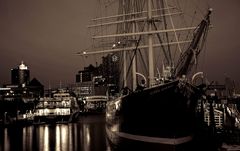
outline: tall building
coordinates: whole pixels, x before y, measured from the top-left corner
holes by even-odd
[[[88,67],[84,67],[84,70],[79,71],[76,75],[76,83],[83,82],[87,82],[92,81],[93,76],[96,76],[96,73],[95,72],[99,69],[96,67],[94,67],[91,63]]]
[[[102,58],[102,62],[100,65],[96,65],[96,67],[90,64],[88,67],[84,67],[84,70],[79,71],[76,75],[76,84],[74,89],[75,93],[79,96],[94,95],[104,95],[107,93],[112,94],[117,92],[119,88],[119,73],[120,75],[118,56],[114,54],[110,54]]]
[[[29,83],[30,79],[30,72],[28,68],[23,62],[23,60],[20,65],[17,68],[11,69],[11,84],[16,85],[25,85]]]
[[[98,66],[94,67],[91,63],[88,67],[84,67],[84,70],[79,71],[76,75],[76,83],[86,82],[93,81],[94,79],[94,77],[100,77],[100,76],[105,79],[106,80],[104,80],[106,84],[112,84],[119,85],[119,73],[120,75],[119,67],[118,56],[114,54],[110,54],[102,58],[102,63]]]
[[[118,62],[119,58],[118,55],[114,54],[108,54],[107,56],[103,57],[102,58],[102,64],[100,68],[103,68],[99,70],[101,71],[101,73],[106,80],[106,83],[109,84],[113,84],[119,86],[119,82],[120,78],[119,76],[120,72],[119,69],[119,60]]]

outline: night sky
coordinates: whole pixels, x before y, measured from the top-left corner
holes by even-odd
[[[90,34],[86,27],[91,19],[95,17],[97,13],[95,0],[0,0],[0,52],[1,56],[0,61],[0,84],[10,84],[11,69],[17,67],[23,60],[30,70],[31,79],[35,77],[47,88],[49,84],[53,87],[59,85],[61,80],[62,85],[75,82],[75,74],[90,63],[95,64],[95,62],[89,62],[74,54],[91,46]],[[240,82],[240,34],[240,0],[209,0],[209,3],[214,10],[212,17],[212,21],[213,27],[208,35],[207,50],[204,55],[205,59],[204,71],[209,81],[216,80],[222,82],[226,76]]]

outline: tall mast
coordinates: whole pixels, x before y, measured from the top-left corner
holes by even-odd
[[[178,37],[176,32],[174,23],[173,22],[172,16],[169,16],[170,22],[174,33],[175,39],[177,43],[178,50],[179,50],[181,54],[182,52],[181,47],[180,46]],[[168,4],[167,0],[165,0],[165,4],[167,5],[168,8]],[[168,13],[170,13],[170,9],[167,9]],[[171,59],[171,64],[170,64],[172,67],[172,61]]]
[[[209,28],[210,22],[210,15],[212,11],[212,9],[210,8],[207,14],[203,20],[202,20],[197,29],[194,35],[193,39],[188,48],[181,57],[178,62],[177,66],[175,70],[175,76],[179,77],[183,75],[185,75],[189,73],[193,64],[196,63],[197,59],[198,56],[206,39],[206,36]]]
[[[148,52],[149,68],[149,87],[153,86],[154,82],[154,76],[153,61],[153,38],[151,33],[149,34],[148,35]],[[147,6],[148,16],[148,31],[152,31],[152,4],[151,0],[148,0]]]
[[[127,62],[126,59],[127,61],[126,56],[126,50],[123,50],[123,87],[127,87]],[[126,19],[126,15],[125,17],[126,12],[125,7],[126,7],[125,4],[126,6],[125,0],[123,0],[123,21],[127,20]],[[123,28],[123,32],[126,33],[126,24],[124,21]],[[122,48],[125,49],[125,46]]]
[[[181,24],[185,19],[177,20],[179,19],[173,16],[178,16],[184,13],[181,9],[174,5],[171,1],[163,0],[135,0],[131,1],[127,0],[121,0],[118,4],[120,9],[117,15],[107,16],[100,18],[93,19],[94,24],[87,26],[92,29],[96,29],[96,32],[92,37],[97,47],[93,46],[93,50],[89,50],[77,53],[79,55],[90,55],[104,53],[109,53],[122,52],[123,80],[123,88],[130,84],[128,80],[131,79],[133,91],[134,89],[135,91],[137,83],[136,68],[137,65],[135,57],[135,51],[142,49],[147,51],[148,55],[142,54],[148,58],[148,64],[147,83],[148,87],[152,87],[155,83],[154,74],[154,55],[161,55],[161,51],[154,53],[154,48],[163,48],[163,57],[157,57],[161,59],[166,58],[165,65],[172,67],[176,62],[173,61],[179,56],[174,49],[183,50],[184,45],[184,44],[191,45],[187,52],[194,58],[195,54],[190,50],[198,48],[197,43],[206,36],[196,36],[193,43],[191,35],[189,35],[188,31],[199,31],[199,27],[202,31],[206,30],[200,26],[196,28],[194,24],[183,26]],[[189,70],[186,66],[190,62],[191,64],[191,59],[184,55],[184,51],[183,51],[179,63],[172,73],[175,75],[180,75],[185,73]],[[127,75],[132,69],[132,78],[128,78]],[[130,64],[127,59],[127,54],[131,54]],[[112,43],[116,43],[116,42],[120,44],[115,47],[111,47]],[[104,30],[107,32],[101,33],[97,30]],[[114,32],[116,26],[117,27],[118,32]],[[145,64],[145,59],[141,58]],[[137,42],[141,39],[141,43]],[[131,67],[127,68],[129,64]],[[154,37],[155,34],[158,37]]]
[[[133,82],[132,80],[133,84],[132,82],[133,86],[132,84],[132,90],[135,90],[137,86],[136,70],[137,67],[136,62],[136,55],[135,51],[136,51],[138,50],[134,50],[133,53],[132,68],[132,78]],[[135,22],[133,22],[132,27],[133,33],[136,32],[136,26]],[[133,35],[133,42],[134,40],[135,42],[136,36]],[[132,42],[133,46],[135,46],[134,42],[133,44]]]

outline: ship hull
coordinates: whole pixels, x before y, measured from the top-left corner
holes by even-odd
[[[113,145],[118,145],[125,141],[132,141],[140,143],[148,144],[152,146],[159,146],[163,147],[170,146],[182,146],[187,143],[191,142],[193,137],[195,116],[195,107],[198,97],[196,88],[187,83],[177,80],[172,82],[132,93],[121,98],[119,98],[107,104],[106,121],[106,130],[108,138]]]

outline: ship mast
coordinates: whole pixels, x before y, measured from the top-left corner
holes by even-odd
[[[148,48],[149,46],[148,51],[149,67],[149,87],[151,87],[154,83],[154,75],[153,60],[153,38],[151,33],[149,34],[148,35]],[[147,8],[148,14],[148,31],[151,31],[152,29],[152,1],[150,0],[148,0]]]
[[[211,7],[205,17],[205,19],[203,19],[197,28],[197,29],[196,33],[195,33],[192,41],[187,50],[183,53],[178,62],[175,72],[175,76],[178,77],[183,76],[181,75],[186,75],[190,72],[191,68],[194,63],[196,64],[197,58],[201,50],[203,45],[205,42],[209,27],[210,23],[210,15],[212,11]]]
[[[146,73],[148,81],[147,82],[148,87],[155,85],[155,69],[154,65],[158,65],[154,61],[159,61],[163,64],[171,68],[171,72],[176,76],[186,72],[190,68],[186,67],[190,60],[187,56],[183,57],[184,51],[186,46],[191,45],[191,47],[187,51],[192,53],[191,56],[195,55],[190,51],[198,47],[197,43],[205,36],[196,36],[194,42],[192,40],[192,35],[188,36],[191,30],[202,29],[201,25],[196,28],[195,23],[191,24],[189,22],[187,26],[182,26],[185,20],[174,16],[181,16],[184,12],[181,7],[170,1],[162,0],[120,0],[118,4],[119,9],[116,15],[102,17],[93,19],[93,24],[88,26],[88,28],[96,30],[96,34],[92,35],[92,40],[97,43],[97,47],[94,46],[92,50],[83,51],[78,53],[78,55],[89,55],[105,53],[113,53],[122,52],[121,57],[121,61],[123,61],[122,68],[122,86],[127,87],[129,79],[128,75],[128,71],[132,71],[131,74],[132,89],[135,90],[137,85],[137,76],[138,72],[136,68],[139,64],[136,60],[136,51],[142,49],[147,51],[146,59],[141,61],[147,61],[148,68]],[[176,52],[177,48],[182,54],[182,58],[177,65],[177,69],[172,70],[174,66],[176,58],[180,56]],[[101,34],[98,30],[105,31]],[[155,51],[160,47],[161,51]],[[127,68],[130,63],[131,68],[127,69]],[[113,44],[116,46],[113,49]],[[183,19],[186,16],[182,16]],[[116,30],[117,28],[117,32],[113,32]],[[201,32],[205,30],[204,28]]]
[[[124,60],[123,63],[123,87],[127,87],[127,61],[126,54],[126,50],[123,50],[123,59]],[[126,6],[125,0],[123,0],[123,21],[127,20],[126,19],[125,13],[126,15],[125,4]],[[123,27],[124,34],[126,31],[126,25],[124,22]],[[122,48],[124,49],[126,47]]]
[[[132,65],[132,83],[133,81],[132,85],[132,89],[135,90],[137,86],[137,81],[136,72],[137,68],[135,51],[136,51],[138,50],[133,50],[133,54]],[[134,21],[132,24],[132,32],[135,33],[136,31],[136,24]],[[136,37],[134,34],[132,37],[133,41],[136,41]],[[133,8],[133,12],[135,12],[137,10],[134,6]],[[136,46],[134,45],[136,44],[132,43],[133,46]]]

